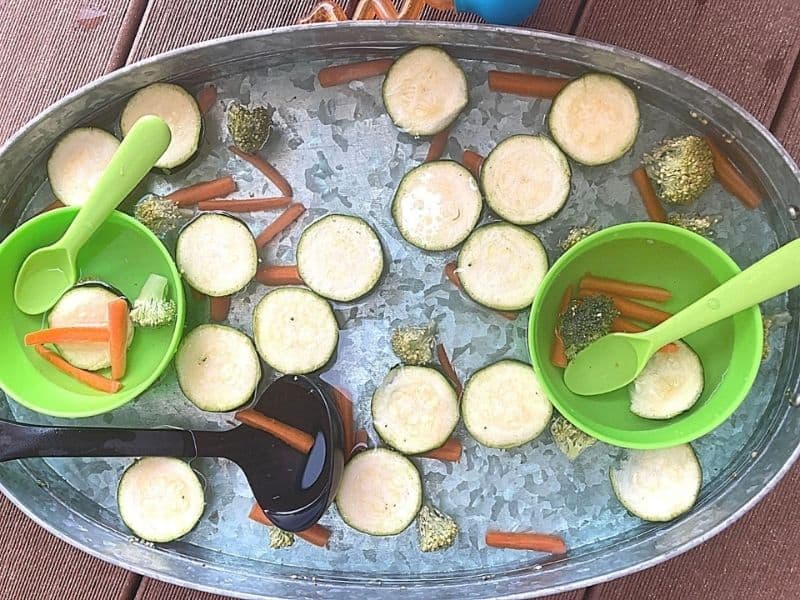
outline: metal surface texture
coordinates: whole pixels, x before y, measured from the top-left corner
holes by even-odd
[[[267,553],[265,539],[261,549],[245,548],[246,534],[241,548],[217,548],[202,537],[156,548],[133,541],[113,513],[113,490],[98,489],[114,480],[124,464],[64,463],[35,459],[0,465],[0,483],[5,493],[36,521],[61,538],[93,554],[146,575],[200,589],[249,598],[343,598],[349,596],[434,598],[520,598],[577,588],[645,568],[683,552],[731,524],[773,487],[800,453],[800,415],[790,402],[798,393],[799,295],[796,291],[766,306],[764,311],[788,312],[795,318],[771,335],[773,351],[751,396],[727,428],[697,443],[709,465],[700,502],[688,516],[666,525],[644,525],[602,505],[574,511],[589,521],[595,508],[609,526],[603,531],[573,535],[577,542],[567,556],[544,560],[538,555],[498,553],[485,559],[473,542],[474,522],[467,523],[472,547],[431,558],[429,566],[383,567],[397,550],[390,539],[368,547],[377,557],[367,570],[351,537],[333,537],[331,553],[346,550],[338,559],[316,558],[311,562]],[[70,95],[22,129],[0,152],[0,235],[5,236],[24,217],[47,203],[44,161],[53,142],[68,128],[84,122],[112,123],[122,98],[153,81],[174,80],[196,90],[204,82],[215,81],[223,99],[251,93],[260,98],[275,86],[271,101],[289,103],[294,93],[306,90],[318,108],[305,114],[333,127],[336,135],[358,132],[352,106],[374,117],[378,83],[346,87],[347,101],[337,104],[336,90],[323,93],[313,84],[313,71],[328,62],[349,62],[363,56],[395,55],[400,49],[419,44],[439,44],[466,63],[474,104],[453,136],[472,144],[486,117],[496,134],[524,126],[540,127],[546,104],[517,98],[494,99],[481,82],[488,64],[571,75],[594,69],[618,74],[636,87],[648,125],[643,128],[643,149],[664,134],[687,128],[729,140],[730,155],[759,186],[767,200],[757,213],[738,212],[721,227],[718,240],[742,266],[799,234],[790,209],[800,178],[797,166],[763,126],[728,99],[702,83],[653,60],[609,46],[565,36],[516,29],[436,23],[351,23],[270,30],[204,43],[165,54],[124,69]],[[352,191],[361,194],[392,186],[412,159],[424,154],[424,145],[398,135],[383,119],[362,136],[392,135],[386,142],[399,148],[403,159],[382,169],[393,172]],[[631,170],[636,153],[607,178],[579,175],[572,192],[590,195],[612,214],[621,214],[622,206],[604,197],[629,191],[620,173]],[[295,120],[279,105],[281,124],[312,127],[293,137],[312,161],[335,163],[349,152],[340,140],[335,154],[319,141],[332,134]],[[334,175],[290,162],[284,173],[305,182],[302,194],[347,207],[348,188],[333,194],[323,179]],[[204,425],[206,421],[171,419],[163,412],[143,415],[131,406],[92,422],[117,426]],[[583,463],[581,477],[598,482],[586,498],[602,498],[608,449],[592,448],[598,463]],[[162,382],[148,398],[137,402],[143,409],[169,409],[169,384]],[[229,164],[206,148],[205,166],[193,168],[192,177],[207,178]],[[1,416],[34,421],[38,417],[5,400]],[[385,297],[376,321],[402,318]],[[387,228],[378,228],[395,257],[401,244]],[[726,196],[716,189],[708,201],[712,209],[723,208]],[[225,138],[218,121],[205,132],[209,139]],[[467,454],[492,466],[492,458],[469,446]],[[235,495],[222,498],[240,509],[251,500]],[[567,211],[566,224],[579,225],[585,215]],[[561,231],[538,231],[553,246]],[[157,190],[169,181],[154,175],[147,184]],[[534,498],[536,485],[524,485],[525,499]],[[552,456],[544,442],[532,456]],[[467,355],[460,363],[467,372],[476,366]],[[277,258],[291,256],[291,246],[277,249]],[[492,325],[488,325],[481,343],[491,344]],[[523,466],[524,452],[506,454]],[[517,349],[517,330],[505,351]],[[438,476],[447,473],[444,467],[428,469]],[[550,483],[566,484],[561,472]],[[498,140],[485,139],[482,153]],[[445,318],[439,328],[459,324]],[[213,468],[198,460],[206,476]],[[566,461],[548,467],[563,470]],[[365,379],[376,375],[364,368]],[[262,193],[254,184],[247,191]]]

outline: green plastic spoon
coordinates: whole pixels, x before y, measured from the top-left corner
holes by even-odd
[[[122,201],[150,171],[169,145],[171,137],[169,128],[163,120],[154,116],[144,116],[137,121],[125,137],[87,199],[60,240],[49,246],[36,250],[24,262],[17,276],[14,288],[14,299],[21,312],[34,315],[45,312],[54,305],[63,294],[74,285],[78,277],[76,262],[79,250]]]
[[[581,395],[599,395],[624,387],[635,379],[655,352],[663,346],[784,292],[800,284],[800,238],[787,244],[727,281],[656,327],[638,334],[615,333],[608,335],[593,343],[579,353],[568,365],[564,373],[564,382],[573,393]]]

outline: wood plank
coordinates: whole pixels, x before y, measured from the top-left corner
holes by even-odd
[[[743,2],[739,0],[642,0],[632,3],[628,0],[588,0],[576,31],[578,35],[620,45],[660,59],[713,85],[740,103],[764,123],[771,123],[791,70],[800,51],[800,1],[764,0],[757,2]]]
[[[126,599],[131,597],[139,581],[139,576],[95,558],[59,540],[28,518],[0,493],[0,521],[3,525],[0,553],[0,597],[7,599],[64,600],[95,600]]]
[[[4,84],[0,89],[0,106],[8,108],[0,112],[0,144],[26,122],[42,110],[71,91],[103,74],[109,66],[118,36],[126,21],[129,5],[128,0],[107,0],[100,4],[88,2],[44,2],[40,0],[18,0],[14,2],[0,2],[0,41],[6,60],[0,61],[0,79]],[[133,5],[141,0],[133,0]]]
[[[772,130],[792,156],[796,162],[800,163],[800,57],[798,57],[794,70],[785,91],[772,124]]]

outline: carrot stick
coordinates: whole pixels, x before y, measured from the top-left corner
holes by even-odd
[[[557,322],[555,328],[553,342],[551,348],[551,363],[555,366],[562,368],[566,368],[568,361],[565,352],[565,347],[559,331],[558,323],[566,310],[572,298],[572,287],[570,286],[565,291],[560,302],[557,317]]]
[[[47,349],[41,345],[36,345],[34,348],[39,355],[58,369],[78,381],[100,391],[111,393],[115,393],[122,388],[122,384],[118,381],[112,380],[95,373],[83,370],[73,366],[57,354]]]
[[[669,300],[672,296],[671,292],[663,288],[606,278],[597,277],[588,273],[580,280],[580,288],[588,288],[600,291],[600,292],[613,294],[629,298],[659,302],[664,302]]]
[[[108,327],[109,335],[108,339],[111,364],[111,379],[118,380],[124,376],[126,369],[127,347],[129,319],[129,310],[127,301],[123,298],[118,298],[108,303]]]
[[[198,93],[196,98],[201,114],[206,114],[211,109],[217,98],[217,92],[216,87],[212,84],[207,85]]]
[[[674,343],[671,343],[667,344],[659,349],[659,352],[668,353],[672,353],[677,352],[679,348],[677,344],[673,342]]]
[[[199,211],[210,211],[219,210],[231,212],[253,212],[280,208],[284,208],[290,205],[292,201],[291,197],[280,196],[278,197],[258,198],[246,199],[229,199],[209,200],[200,202],[196,205]]]
[[[225,176],[212,180],[198,183],[175,191],[165,197],[171,200],[180,206],[190,206],[203,201],[223,197],[237,190],[237,185],[232,176]]]
[[[108,342],[109,338],[109,330],[105,327],[57,327],[31,332],[25,335],[24,342],[27,346],[53,343],[78,342]]]
[[[425,162],[435,161],[440,159],[445,149],[450,133],[450,126],[446,129],[438,133],[432,137],[430,143],[427,155],[426,156]]]
[[[480,176],[481,167],[484,161],[484,157],[473,151],[469,150],[465,150],[462,155],[462,162],[467,169],[471,172],[477,180]]]
[[[257,281],[268,286],[297,285],[303,285],[304,283],[300,275],[296,265],[287,265],[285,266],[264,266],[258,270],[255,277]]]
[[[283,196],[293,197],[293,192],[292,187],[288,182],[279,172],[279,171],[263,158],[257,155],[244,152],[234,146],[229,146],[229,150],[238,157],[248,162],[257,169],[275,185]]]
[[[298,203],[294,203],[288,207],[256,237],[256,242],[258,249],[262,248],[300,217],[306,210],[302,204]]]
[[[586,288],[578,290],[581,298],[601,294],[607,296],[612,299],[617,309],[623,317],[640,321],[651,324],[659,324],[672,316],[671,313],[635,302],[619,296],[602,292],[593,289]]]
[[[445,265],[444,272],[448,279],[458,288],[463,291],[463,288],[456,272],[457,266],[457,262],[450,262]],[[495,313],[504,318],[512,321],[516,320],[518,314],[515,312],[498,310],[494,310]]]
[[[202,301],[206,300],[207,296],[201,292],[190,286],[190,290],[192,298],[196,301]]]
[[[348,456],[352,453],[355,443],[353,427],[354,422],[353,413],[353,403],[349,396],[342,390],[336,386],[332,386],[333,392],[333,397],[340,414],[343,426],[344,447],[346,456]]]
[[[613,319],[611,326],[610,332],[637,333],[645,331],[646,329],[638,325],[620,317]]]
[[[458,462],[462,456],[463,446],[459,440],[451,437],[445,443],[445,444],[438,448],[420,455],[419,456],[423,458],[428,458],[448,462]]]
[[[462,395],[463,387],[457,373],[454,368],[449,358],[446,350],[443,344],[438,344],[436,349],[439,362],[446,376],[450,381],[459,397]]]
[[[231,302],[231,295],[216,297],[209,297],[210,307],[210,318],[212,321],[219,322],[226,320],[229,313]]]
[[[315,524],[309,528],[296,533],[297,536],[314,545],[321,547],[326,547],[331,535],[330,530],[320,524]],[[267,526],[275,526],[272,522],[257,503],[253,505],[249,514],[249,519]]]
[[[553,98],[571,81],[566,78],[545,76],[492,70],[488,74],[489,88],[493,91],[531,97],[548,98]]]
[[[369,445],[369,437],[367,431],[364,429],[357,429],[354,434],[354,443],[349,457],[352,458],[356,454],[364,450],[368,449]]]
[[[667,223],[667,216],[663,207],[657,197],[650,180],[644,168],[640,167],[632,172],[631,176],[636,187],[640,195],[643,204],[651,221]]]
[[[313,446],[315,440],[310,434],[276,420],[252,409],[244,409],[235,413],[234,418],[238,421],[248,426],[265,431],[282,441],[299,452],[304,454],[308,454]]]
[[[747,181],[715,142],[707,136],[703,138],[712,153],[714,166],[717,178],[721,184],[727,191],[735,196],[749,209],[755,209],[760,205],[761,199],[759,195]]]
[[[345,84],[353,81],[365,79],[385,74],[394,62],[394,59],[378,59],[360,62],[323,68],[318,74],[319,83],[323,87],[330,87]]]
[[[507,532],[495,531],[486,531],[485,540],[487,546],[498,548],[508,549],[529,550],[554,554],[563,554],[567,552],[567,547],[565,541],[560,537],[555,535],[535,533]]]

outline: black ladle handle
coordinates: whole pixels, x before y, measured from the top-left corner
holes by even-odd
[[[68,428],[30,425],[0,420],[0,461],[34,457],[118,457],[167,456],[191,458],[197,456],[225,456],[222,432],[196,432],[178,429],[160,429],[148,430],[113,428]]]

